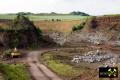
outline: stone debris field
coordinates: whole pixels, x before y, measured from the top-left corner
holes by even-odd
[[[99,50],[95,50],[97,51],[90,51],[86,53],[83,55],[76,55],[72,57],[74,58],[70,61],[73,62],[78,63],[83,62],[94,63],[99,62],[103,62],[103,64],[111,66],[112,65],[114,65],[120,63],[120,55],[111,53],[112,52],[103,52]]]

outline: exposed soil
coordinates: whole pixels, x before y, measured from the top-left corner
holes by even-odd
[[[28,53],[27,64],[29,65],[29,69],[32,76],[32,78],[33,76],[35,80],[63,80],[55,74],[45,66],[39,62],[39,58],[38,60],[40,54],[45,51],[40,50],[42,51],[32,51]]]
[[[71,21],[35,21],[34,24],[38,27],[44,31],[42,32],[48,33],[50,31],[57,31],[65,33],[70,33],[72,29],[73,26],[75,25],[79,25],[81,21],[79,20],[73,20]]]
[[[118,45],[114,44],[116,40],[117,41],[120,41],[120,17],[116,16],[103,16],[105,17],[100,17],[94,18],[88,21],[86,25],[83,29],[84,30],[74,32],[70,34],[64,39],[60,39],[62,43],[62,40],[65,40],[64,45],[64,46],[69,47],[83,47],[83,50],[85,50],[85,47],[91,48],[91,46],[94,50],[98,49],[101,50],[110,51],[114,54],[119,54],[120,48]],[[26,61],[24,58],[23,62],[27,64],[28,64],[29,68],[28,66],[30,72],[32,76],[35,80],[63,80],[60,78],[55,74],[51,71],[38,60],[38,56],[46,50],[42,50],[40,51],[27,51],[28,55]],[[23,32],[22,31],[21,37],[22,35],[21,40],[23,41],[20,41],[22,46],[23,45],[32,44],[28,42],[30,41],[29,40],[33,43],[37,43],[38,39],[37,40],[37,35],[35,29],[31,28],[34,29],[27,32]],[[57,25],[61,23],[59,22],[51,22],[51,24],[48,23],[50,22],[35,22],[36,25],[40,25],[40,26],[44,25],[43,27],[44,31],[45,30],[50,27],[44,23],[50,24],[49,25],[51,26],[50,29],[58,28],[58,26]],[[96,79],[96,75],[94,75],[94,79],[89,75],[86,74],[88,73],[83,73],[85,74],[89,77],[87,79],[86,76],[82,75],[81,75],[75,80],[98,80],[98,76]],[[0,45],[6,45],[6,42],[7,42],[11,39],[13,39],[12,37],[9,39],[5,42],[4,42],[5,40],[3,38],[5,33],[1,33],[1,41]],[[75,25],[73,24],[67,24],[63,22],[61,25],[62,26],[61,29],[62,30],[68,29],[71,25]],[[92,66],[88,64],[88,65],[85,66],[90,66],[90,67],[95,69],[97,65],[96,63],[95,65],[93,64]],[[7,37],[9,37],[14,34],[10,33],[7,33]],[[115,66],[120,66],[120,64],[116,64]],[[120,79],[120,75],[118,79],[115,80],[119,80]],[[48,44],[44,46],[48,46],[50,44]],[[72,29],[70,28],[68,31],[69,31]],[[1,43],[5,43],[5,44],[1,44]],[[45,26],[47,27],[44,28],[44,26]],[[23,36],[24,34],[25,33],[25,36]],[[55,37],[52,38],[56,38],[56,35]],[[47,40],[46,42],[43,43],[47,43]],[[78,24],[79,22],[79,21],[77,22]],[[69,23],[71,22],[66,22]],[[74,23],[76,24],[76,22]],[[48,39],[47,37],[46,39]]]

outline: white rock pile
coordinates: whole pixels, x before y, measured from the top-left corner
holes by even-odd
[[[115,64],[119,63],[120,61],[120,60],[117,56],[116,58],[117,55],[116,54],[108,53],[103,54],[101,51],[97,50],[95,51],[91,51],[84,55],[77,55],[73,57],[72,62],[78,63],[81,62],[85,62],[92,63],[105,61],[105,63],[103,64],[110,65],[112,64],[112,65]]]
[[[49,37],[53,39],[55,43],[56,42],[58,44],[63,45],[65,43],[66,39],[65,35],[62,34],[64,33],[58,32],[54,32],[50,34],[49,33]]]

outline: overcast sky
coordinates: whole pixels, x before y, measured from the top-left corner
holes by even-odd
[[[44,12],[42,13],[47,12],[51,12],[64,13],[68,13],[74,11],[80,11],[88,13],[92,15],[96,15],[111,14],[120,14],[120,0],[1,0],[0,3],[0,13],[9,13],[24,12],[30,12],[39,13]]]

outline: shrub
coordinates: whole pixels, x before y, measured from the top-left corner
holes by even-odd
[[[72,29],[73,31],[80,30],[84,27],[85,23],[84,21],[83,23],[82,23],[79,25],[73,27]]]
[[[73,26],[72,30],[75,31],[77,30],[77,26]]]
[[[42,34],[42,30],[40,28],[36,28],[38,35],[41,36]]]

